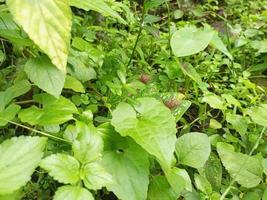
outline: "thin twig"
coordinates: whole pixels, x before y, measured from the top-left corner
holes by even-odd
[[[62,138],[52,135],[48,133],[46,133],[42,131],[37,130],[33,128],[26,126],[10,120],[5,119],[1,117],[0,118],[2,120],[8,122],[11,124],[18,126],[31,131],[37,133],[38,133],[44,136],[54,139],[62,141],[66,143],[70,144],[70,142]]]
[[[168,40],[169,44],[170,58],[172,56],[171,41],[171,32],[170,25],[171,21],[170,14],[170,10],[169,3],[166,1],[165,3],[167,8],[168,16],[168,32],[169,36]]]
[[[139,40],[143,29],[144,28],[144,24],[145,8],[145,0],[143,0],[142,11],[142,15],[140,23],[138,35],[136,39],[135,44],[130,57],[129,61],[127,65],[127,69],[129,67],[131,63],[135,53],[137,46]]]

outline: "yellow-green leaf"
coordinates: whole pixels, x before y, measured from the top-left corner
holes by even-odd
[[[53,64],[58,67],[61,71],[66,72],[66,68],[69,46],[71,26],[71,11],[68,0],[7,0],[8,7],[16,22],[21,25],[24,30],[40,49],[49,56]]]
[[[47,138],[35,137],[31,137],[22,136],[18,137],[14,137],[10,139],[6,140],[2,143],[0,145],[0,194],[9,194],[17,190],[21,187],[25,185],[31,178],[31,176],[35,169],[38,165],[41,160],[46,143]]]

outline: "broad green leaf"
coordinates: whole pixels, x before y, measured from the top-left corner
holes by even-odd
[[[17,46],[15,45],[29,46],[33,45],[33,43],[26,35],[23,31],[21,31],[14,21],[13,22],[12,15],[8,12],[1,12],[0,29],[0,36],[9,40],[12,42],[12,45]]]
[[[102,65],[103,61],[103,56],[104,58],[105,53],[98,48],[97,48],[91,43],[80,37],[76,37],[72,38],[72,46],[82,52],[80,52],[72,50],[71,52],[72,56],[79,55],[82,57],[78,59],[80,60],[84,63],[85,60],[90,61],[93,61],[94,64]],[[88,66],[88,63],[85,62],[86,66]],[[89,60],[88,59],[89,56]]]
[[[201,198],[200,194],[194,190],[192,192],[186,191],[184,191],[182,195],[185,199],[186,200],[200,200]]]
[[[84,87],[80,81],[75,78],[71,76],[67,76],[65,80],[64,88],[73,90],[73,91],[81,93],[84,93],[85,91]]]
[[[66,73],[66,67],[69,48],[70,35],[72,19],[71,21],[71,10],[69,6],[69,1],[57,0],[23,0],[25,1],[17,0],[7,0],[8,7],[16,22],[21,25],[24,30],[40,49],[46,53],[49,57],[54,65],[59,68],[62,72]]]
[[[251,156],[244,154],[235,152],[233,146],[229,144],[221,142],[217,144],[217,152],[218,152],[222,162],[224,166],[234,180],[244,187],[251,188],[257,186],[262,180],[263,168],[261,163],[261,159],[255,156]]]
[[[267,51],[267,40],[265,39],[266,40],[258,41],[260,40],[255,40],[251,42],[251,45],[253,48],[258,50],[258,53],[266,53]]]
[[[76,139],[78,135],[78,131],[79,131],[76,126],[75,126],[71,124],[69,125],[68,125],[64,132],[63,137],[70,142],[73,143]]]
[[[184,15],[184,11],[180,10],[175,10],[174,13],[174,17],[175,19],[179,19],[183,17]]]
[[[250,66],[247,70],[250,72],[264,72],[267,68],[267,62],[266,61],[263,63],[257,64]]]
[[[33,58],[29,60],[28,61],[25,66],[24,70],[27,74],[29,78],[33,83],[46,92],[58,98],[60,95],[64,85],[65,75],[63,72],[56,68],[46,56],[42,56],[42,57]]]
[[[175,167],[168,169],[164,169],[164,172],[167,179],[170,184],[175,192],[177,193],[175,194],[180,194],[184,189],[190,191],[192,191],[192,187],[190,178],[186,170],[185,169],[181,169],[176,167]]]
[[[213,37],[210,43],[210,45],[217,49],[223,53],[227,56],[232,60],[233,60],[233,57],[224,44],[221,39],[218,35],[218,33],[214,33]]]
[[[43,155],[43,150],[46,144],[46,138],[34,137],[29,137],[21,136],[19,137],[14,137],[10,139],[5,140],[0,146],[0,194],[8,194],[13,192],[26,184],[31,178],[31,176],[35,169],[39,164]]]
[[[138,105],[132,106],[126,103],[120,103],[114,111],[112,116],[111,124],[116,128],[114,129],[123,136],[130,136],[141,146],[148,152],[156,157],[161,163],[165,165],[170,166],[173,159],[173,155],[175,147],[176,137],[176,125],[175,120],[171,113],[169,109],[160,102],[153,98],[137,98]]]
[[[222,124],[216,120],[214,119],[210,119],[209,125],[209,129],[210,128],[217,130],[215,129],[221,129],[222,128]]]
[[[235,114],[227,113],[226,115],[226,119],[228,123],[230,123],[237,132],[240,133],[241,136],[244,136],[247,132],[248,124],[246,120],[243,116]]]
[[[71,7],[72,6],[74,6],[87,11],[89,10],[93,10],[98,12],[105,16],[110,16],[116,18],[122,23],[126,24],[125,20],[115,11],[103,0],[70,0]]]
[[[21,200],[23,195],[22,191],[20,190],[22,189],[18,190],[9,194],[1,195],[0,196],[0,200]]]
[[[53,177],[56,180],[62,183],[69,184],[74,184],[78,182],[79,180],[79,175],[80,165],[78,161],[73,157],[65,154],[53,154],[41,160],[40,167],[41,167],[47,171],[48,171],[49,175]]]
[[[78,111],[74,104],[68,99],[61,96],[57,99],[54,97],[50,95],[46,94],[39,94],[34,96],[34,99],[38,102],[42,104],[43,104],[43,108],[38,108],[35,106],[31,106],[30,108],[24,109],[20,111],[18,116],[22,122],[26,122],[32,125],[36,125],[36,124],[44,126],[51,125],[58,125],[70,120],[73,119],[73,114],[78,113]]]
[[[176,31],[173,35],[171,39],[171,47],[173,51],[174,55],[178,56],[176,57],[180,57],[189,56],[195,54],[205,49],[208,45],[212,39],[214,35],[214,31],[207,29],[198,29],[195,27],[186,27]]]
[[[146,152],[132,140],[128,138],[121,137],[118,133],[116,133],[110,125],[106,127],[101,127],[100,130],[103,134],[103,136],[105,143],[105,149],[103,157],[103,161],[104,165],[109,173],[113,175],[113,183],[107,186],[108,190],[112,191],[119,199],[126,200],[146,200],[149,181],[149,162],[148,157]]]
[[[187,100],[182,100],[180,104],[173,112],[173,114],[175,118],[176,122],[178,122],[189,108],[191,106],[191,102]]]
[[[163,4],[170,1],[171,0],[146,0],[145,3],[145,5],[144,5],[147,10],[158,7]]]
[[[207,179],[210,183],[213,189],[214,190],[219,192],[221,187],[222,175],[222,166],[220,160],[216,155],[212,153],[209,158],[205,164],[204,169],[204,173]]]
[[[185,96],[181,93],[171,92],[167,92],[165,93],[160,93],[159,98],[166,104],[164,105],[168,104],[168,102],[175,102],[173,108],[171,108],[171,111],[173,115],[175,118],[176,122],[178,122],[189,108],[191,106],[191,102],[187,100],[183,100]],[[171,104],[173,103],[169,103]]]
[[[191,64],[187,63],[180,65],[181,68],[184,73],[184,74],[188,76],[198,84],[200,85],[202,84],[202,80],[200,75],[199,74]]]
[[[149,187],[148,196],[148,200],[177,200],[179,194],[176,194],[174,190],[171,187],[167,180],[164,176],[155,176],[150,183]]]
[[[212,187],[211,185],[205,177],[198,174],[195,174],[194,177],[195,182],[196,186],[197,189],[208,195],[212,193]]]
[[[9,122],[6,120],[12,120],[19,111],[20,110],[20,106],[19,106],[15,104],[12,104],[9,106],[5,109],[6,110],[0,111],[0,126],[4,126]]]
[[[103,187],[108,186],[113,184],[113,179],[110,173],[108,173],[101,162],[94,162],[86,164],[82,170],[81,174],[84,184],[88,189],[97,190],[101,189]]]
[[[263,200],[265,199],[262,199],[261,194],[259,191],[250,191],[245,194],[244,195],[242,198],[242,200]]]
[[[87,190],[84,188],[77,186],[73,186],[68,185],[58,188],[58,190],[56,192],[54,197],[53,200],[94,200],[94,198],[92,194]]]
[[[80,162],[84,164],[96,161],[99,157],[100,159],[103,149],[103,142],[101,137],[97,131],[97,129],[91,124],[86,124],[81,122],[77,122],[76,124],[76,128],[77,136],[74,141],[72,147],[72,149],[74,153],[74,157]]]
[[[17,82],[12,86],[7,89],[7,90],[0,92],[0,111],[2,111],[5,107],[5,106],[9,104],[12,100],[13,99],[26,93],[30,90],[31,86],[29,82],[25,80],[24,80]]]
[[[239,100],[236,99],[236,98],[229,94],[222,94],[221,96],[226,100],[228,104],[235,105],[233,106],[240,107],[241,109],[241,105],[239,101]]]
[[[207,87],[205,83],[203,82],[202,81],[201,77],[192,65],[188,63],[185,63],[181,65],[180,66],[182,70],[185,75],[190,77],[191,79],[197,83],[199,87],[203,92],[207,92]]]
[[[70,65],[70,67],[68,67],[68,73],[72,76],[78,80],[82,82],[85,82],[89,80],[97,78],[96,77],[96,73],[92,66],[91,66],[87,63],[88,55],[86,52],[80,52],[71,50],[70,53],[68,60],[68,62]]]
[[[223,110],[225,109],[224,103],[223,99],[219,96],[215,94],[211,93],[208,94],[207,94],[202,98],[202,102],[204,102],[208,104],[213,108]]]
[[[208,136],[202,133],[194,132],[190,133],[188,133],[178,138],[176,145],[175,151],[178,159],[178,163],[190,166],[195,168],[199,168],[204,166],[205,162],[207,161],[211,151],[210,142]]]
[[[30,108],[24,109],[19,112],[18,117],[22,122],[26,122],[32,125],[35,125],[39,123],[40,122],[40,118],[43,116],[43,112],[42,109],[39,108],[35,106],[31,106]]]
[[[263,194],[262,199],[263,200],[267,200],[267,188],[266,188]]]
[[[262,104],[256,107],[251,108],[247,110],[248,115],[250,116],[253,122],[262,126],[267,126],[267,104]]]

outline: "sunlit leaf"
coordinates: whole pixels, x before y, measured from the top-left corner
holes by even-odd
[[[63,72],[66,73],[66,67],[69,48],[69,43],[71,35],[70,33],[71,29],[71,10],[69,6],[69,1],[61,0],[19,0],[7,0],[8,7],[16,22],[21,25],[24,30],[40,49],[48,55],[54,65]]]

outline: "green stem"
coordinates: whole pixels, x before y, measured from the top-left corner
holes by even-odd
[[[19,101],[15,103],[17,104],[24,104],[31,103],[35,103],[35,100],[25,100],[23,101]]]
[[[31,131],[37,133],[38,133],[49,138],[51,138],[57,140],[62,141],[66,143],[70,144],[70,142],[62,138],[52,135],[48,133],[46,133],[42,131],[37,130],[33,128],[20,124],[13,121],[8,120],[0,117],[0,119],[10,123],[11,124],[18,126]]]
[[[253,153],[258,147],[261,139],[262,139],[263,135],[266,130],[267,127],[263,127],[263,128],[255,144],[251,150],[249,154],[250,157]]]
[[[127,68],[129,67],[133,59],[137,46],[139,40],[144,26],[143,22],[144,24],[145,9],[145,0],[143,0],[142,11],[142,15],[139,28],[139,31],[135,42],[134,47],[131,54],[128,64],[127,63]]]
[[[168,16],[168,30],[169,38],[168,38],[170,53],[170,58],[172,56],[171,41],[171,31],[170,26],[171,22],[170,11],[169,3],[167,2],[165,2],[167,8]]]

